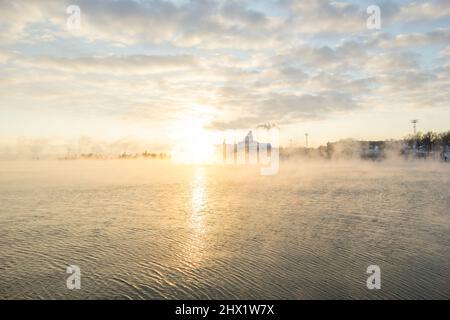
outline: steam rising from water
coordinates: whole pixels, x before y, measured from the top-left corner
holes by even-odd
[[[346,298],[450,298],[450,217],[448,213],[450,204],[450,166],[446,163],[389,161],[380,163],[340,161],[282,162],[278,176],[260,176],[257,168],[245,166],[181,166],[163,161],[67,161],[3,162],[0,168],[0,298],[130,298],[134,299],[183,298],[273,298],[277,299]],[[82,290],[70,291],[65,287],[66,265],[80,265],[82,273]],[[366,287],[366,267],[373,263],[382,268],[382,291],[369,291]]]

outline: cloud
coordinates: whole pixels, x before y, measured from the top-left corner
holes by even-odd
[[[351,41],[346,41],[339,43],[334,47],[326,45],[324,46],[312,46],[303,44],[294,48],[292,48],[282,54],[279,59],[284,60],[297,61],[303,65],[316,68],[319,67],[323,69],[328,68],[348,68],[364,61],[367,57],[366,47],[362,44]]]
[[[26,66],[44,69],[53,69],[58,71],[82,73],[93,73],[123,75],[156,73],[158,72],[183,70],[196,67],[196,60],[193,56],[187,55],[128,55],[126,56],[87,57],[68,58],[60,57],[47,57],[25,58],[19,62]]]
[[[233,119],[222,121],[213,121],[208,128],[216,130],[239,129],[244,129],[255,126],[263,122],[269,123],[274,122],[281,125],[301,121],[319,119],[323,119],[340,112],[347,112],[358,107],[357,102],[353,100],[351,96],[344,93],[334,92],[323,92],[319,95],[307,94],[286,94],[269,92],[265,95],[249,94],[235,89],[229,88],[222,93],[231,96],[224,99],[232,102],[234,98],[240,102],[241,110],[241,115],[235,114]]]
[[[180,47],[241,47],[245,48],[264,45],[268,40],[265,34],[277,28],[277,19],[273,17],[268,17],[263,13],[247,8],[244,2],[234,1],[228,2],[204,0],[177,4],[167,1],[156,0],[149,2],[140,2],[128,0],[108,1],[104,0],[94,1],[79,0],[74,2],[82,8],[83,18],[83,23],[78,35],[91,40],[104,40],[126,45],[138,43],[169,44]]]
[[[291,12],[291,24],[297,32],[308,33],[327,33],[352,32],[359,30],[365,27],[365,14],[362,9],[351,3],[337,2],[333,2],[321,0],[305,1],[295,1],[293,0],[284,2]]]
[[[423,33],[405,33],[399,34],[394,37],[388,35],[380,36],[379,42],[379,46],[383,48],[399,48],[416,47],[434,45],[442,45],[450,42],[450,28],[439,28],[434,30]]]
[[[426,20],[436,20],[450,17],[450,3],[446,0],[437,0],[433,1],[413,1],[402,6],[401,6],[396,18],[397,22],[398,21],[418,22]]]
[[[41,29],[45,25],[44,29],[48,27],[48,24],[52,25],[53,17],[58,17],[60,18],[55,20],[65,21],[65,9],[64,2],[55,0],[41,1],[18,0],[13,1],[7,0],[0,0],[0,43],[5,44],[11,44],[20,41],[29,41],[33,38],[33,34],[30,32],[29,27],[34,25],[36,29],[39,24]],[[38,37],[42,40],[42,33]]]
[[[413,70],[419,68],[419,63],[417,54],[410,52],[385,52],[371,57],[366,60],[365,65],[367,70],[373,74],[381,74],[407,70]]]
[[[7,51],[0,51],[0,63],[6,63],[12,60],[18,55],[13,52]]]
[[[285,0],[265,2],[204,0],[194,1],[77,0],[71,1],[0,1],[0,65],[0,111],[3,119],[11,119],[14,110],[39,110],[42,114],[86,117],[113,118],[133,123],[166,124],[183,117],[192,106],[204,106],[212,110],[208,128],[219,130],[251,127],[263,123],[287,124],[313,120],[324,120],[359,110],[374,110],[388,106],[400,110],[404,108],[433,108],[448,105],[449,65],[448,45],[450,34],[447,22],[448,1],[437,1],[422,3],[410,1],[382,2],[382,31],[373,31],[366,28],[366,4],[346,1],[295,1]],[[74,32],[66,30],[66,7],[70,4],[80,5],[82,17],[81,30]],[[403,32],[412,22],[418,25],[413,31]]]
[[[305,34],[322,35],[339,35],[353,33],[363,32],[367,31],[366,22],[369,16],[366,11],[369,4],[346,1],[312,0],[308,1],[284,0],[280,2],[290,11],[290,17],[288,21],[291,28],[297,32]],[[380,7],[382,14],[382,21],[383,25],[388,25],[399,11],[399,7],[396,3],[386,1],[379,3],[375,3]]]

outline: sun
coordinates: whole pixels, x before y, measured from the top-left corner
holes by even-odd
[[[173,161],[177,163],[194,164],[199,164],[212,163],[214,160],[214,139],[211,133],[204,129],[204,120],[193,117],[177,120],[171,127],[171,135],[174,139],[173,147],[171,153]]]

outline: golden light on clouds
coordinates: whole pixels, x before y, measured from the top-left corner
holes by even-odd
[[[421,118],[421,130],[448,130],[450,86],[450,1],[394,1],[381,4],[381,30],[367,29],[367,5],[356,1],[199,1],[79,1],[0,1],[0,19],[2,26],[0,41],[0,153],[9,153],[18,137],[49,142],[40,149],[49,153],[58,153],[54,149],[75,149],[74,141],[86,136],[94,140],[103,140],[102,149],[126,140],[155,151],[174,151],[183,162],[196,163],[208,162],[213,144],[221,143],[225,130],[246,130],[271,121],[283,128],[282,145],[300,144],[305,131],[309,131],[313,147],[344,138],[380,139],[401,138],[409,132],[409,119]],[[76,32],[68,29],[66,7],[79,5],[81,20]],[[123,152],[141,152],[145,150],[124,148]],[[421,28],[410,28],[415,23]],[[355,133],[354,127],[363,128]]]

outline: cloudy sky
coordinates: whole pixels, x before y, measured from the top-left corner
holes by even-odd
[[[419,130],[450,130],[450,1],[312,1],[270,0],[266,1],[180,0],[98,0],[42,1],[0,0],[0,144],[4,147],[32,141],[42,143],[67,144],[77,141],[94,144],[99,141],[117,144],[164,148],[178,139],[192,139],[191,133],[208,131],[220,140],[225,130],[245,130],[263,123],[274,122],[281,128],[281,144],[303,145],[305,132],[309,132],[312,146],[343,138],[372,139],[400,138],[412,132],[411,119],[420,119]],[[379,30],[366,28],[368,5],[378,5],[381,9],[381,26]],[[71,4],[81,8],[80,29],[68,28],[67,21],[70,16],[66,11]]]

